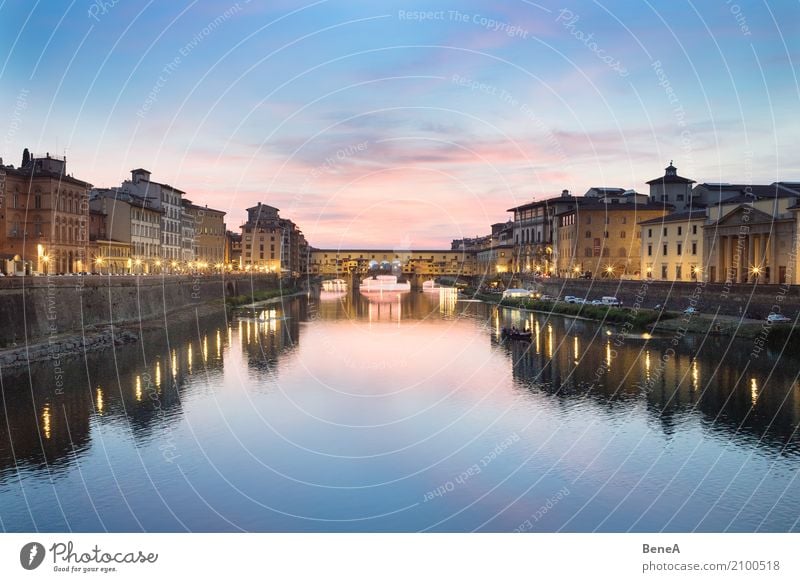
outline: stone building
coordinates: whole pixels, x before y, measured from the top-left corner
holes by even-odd
[[[586,199],[572,208],[556,215],[558,222],[556,265],[556,274],[561,277],[600,277],[633,279],[641,277],[641,228],[638,223],[663,216],[674,209],[670,204],[649,202],[642,205],[634,201],[625,203],[611,203],[599,200]]]
[[[32,155],[25,149],[20,167],[7,166],[3,167],[4,177],[0,203],[0,253],[27,265],[33,272],[57,274],[88,271],[89,219],[88,193],[92,185],[67,174],[66,158],[53,156],[48,153],[42,156]]]

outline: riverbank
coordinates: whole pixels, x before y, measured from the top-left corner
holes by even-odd
[[[252,308],[271,303],[278,302],[284,299],[300,295],[307,292],[297,287],[290,287],[288,288],[281,288],[268,290],[258,291],[249,294],[227,297],[225,301],[226,306],[234,308]]]
[[[474,298],[488,303],[492,303],[499,306],[546,314],[551,314],[574,317],[616,325],[627,325],[634,329],[645,331],[660,320],[676,318],[677,314],[646,309],[636,311],[627,308],[599,305],[577,304],[549,301],[538,299],[512,298],[504,298],[499,294],[475,294]]]
[[[553,314],[584,319],[612,325],[626,325],[635,330],[646,331],[656,334],[669,334],[679,332],[683,334],[714,335],[734,337],[738,339],[757,340],[772,348],[791,347],[800,349],[800,330],[787,323],[770,323],[765,320],[749,319],[727,315],[711,314],[700,314],[686,315],[681,313],[650,309],[640,309],[634,313],[633,309],[622,307],[612,307],[517,298],[504,298],[499,294],[475,294],[473,298],[504,307],[551,315]]]

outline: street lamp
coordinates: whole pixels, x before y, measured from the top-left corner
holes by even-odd
[[[141,273],[141,268],[142,262],[141,260],[137,258],[135,261],[135,264],[137,268],[137,273],[135,274],[140,275]]]
[[[96,257],[95,262],[95,264],[99,274],[102,274],[102,269],[101,269],[103,262],[103,261],[102,257]]]
[[[614,267],[610,265],[608,267],[607,265],[606,272],[608,273],[609,277],[613,276],[614,272]]]

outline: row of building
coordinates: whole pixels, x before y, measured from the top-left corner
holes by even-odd
[[[20,166],[4,165],[0,157],[0,269],[5,274],[62,274],[87,272],[121,274],[177,273],[191,271],[252,270],[296,276],[307,271],[308,246],[302,233],[294,222],[280,217],[278,209],[261,203],[247,210],[247,220],[235,233],[227,229],[224,211],[193,203],[182,189],[152,180],[150,172],[140,168],[131,171],[131,178],[114,187],[98,188],[67,173],[65,158],[49,155],[33,156],[25,148]]]
[[[564,277],[640,279],[744,283],[749,282],[799,284],[800,280],[798,258],[800,244],[800,182],[777,182],[766,185],[701,183],[679,175],[671,161],[663,176],[648,181],[649,194],[641,194],[632,189],[605,187],[590,188],[583,196],[575,196],[565,189],[560,195],[531,202],[509,209],[514,219],[492,225],[490,235],[452,241],[452,249],[474,254],[477,273],[487,275],[509,273]]]

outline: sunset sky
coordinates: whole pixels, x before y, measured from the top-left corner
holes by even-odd
[[[599,2],[394,2],[290,1],[186,2],[82,1],[67,3],[0,1],[0,126],[3,163],[20,164],[22,148],[67,155],[69,172],[98,186],[118,185],[137,166],[151,170],[154,179],[182,188],[193,201],[226,210],[228,228],[238,229],[248,207],[259,201],[281,208],[281,215],[295,220],[315,247],[429,248],[449,246],[450,239],[488,233],[489,224],[508,219],[507,208],[568,189],[581,195],[589,186],[618,186],[647,192],[646,180],[659,176],[672,158],[680,174],[702,182],[747,182],[800,181],[800,13],[797,2]]]

